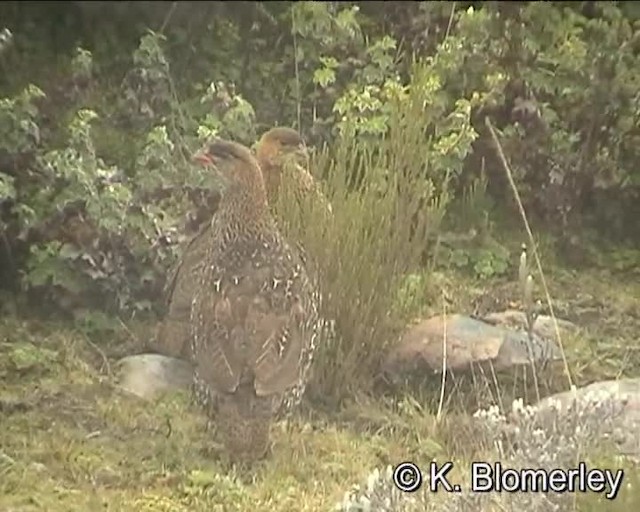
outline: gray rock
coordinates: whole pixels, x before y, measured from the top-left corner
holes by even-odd
[[[455,314],[448,316],[439,316],[424,320],[408,328],[399,341],[390,351],[383,364],[384,371],[392,378],[426,367],[435,372],[441,372],[443,363],[443,356],[446,348],[446,367],[450,370],[468,370],[473,364],[490,363],[497,370],[533,363],[538,363],[561,360],[561,353],[556,344],[535,334],[530,341],[526,332],[493,325],[467,316]]]
[[[164,393],[189,389],[193,379],[193,366],[184,360],[157,354],[150,353],[127,356],[117,362],[117,374],[118,386],[127,392],[144,399],[151,400]]]
[[[483,316],[481,320],[493,325],[518,330],[527,330],[527,325],[526,316],[522,311],[514,310],[505,310],[505,311],[489,313]],[[556,334],[553,317],[545,315],[539,315],[534,322],[533,331],[536,335],[547,340],[556,340]],[[556,319],[558,326],[561,335],[568,333],[573,333],[578,330],[578,326],[568,321],[561,319]]]

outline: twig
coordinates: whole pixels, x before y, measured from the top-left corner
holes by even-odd
[[[10,243],[5,233],[4,224],[1,227],[0,235],[2,239],[2,245],[4,246],[7,259],[7,264],[11,269],[13,274],[16,268],[12,252]]]
[[[294,48],[294,68],[295,72],[296,94],[297,125],[298,131],[302,132],[301,121],[301,106],[300,87],[300,83],[299,66],[297,56],[298,55],[297,48],[297,37],[295,17],[295,6],[292,6],[291,12],[292,20],[293,50]]]
[[[142,343],[140,342],[140,338],[134,333],[131,330],[122,319],[122,318],[118,316],[118,321],[123,329],[124,329],[131,339],[136,343],[138,347],[142,347]]]
[[[167,26],[177,7],[177,2],[172,2],[171,6],[167,13],[159,30],[158,31],[159,33],[163,33]]]
[[[545,295],[549,310],[553,323],[556,336],[562,357],[564,368],[570,387],[573,388],[573,384],[568,363],[566,357],[557,320],[554,311],[549,290],[546,281],[538,252],[529,223],[511,171],[494,128],[489,117],[485,117],[485,124],[489,130],[503,167],[512,190],[530,242]]]
[[[101,356],[103,363],[103,367],[101,368],[106,368],[107,375],[112,376],[111,368],[107,357],[103,350],[98,347],[95,343],[91,341],[87,335],[84,335],[85,340],[88,344],[91,347]]]
[[[10,465],[15,465],[16,463],[16,461],[11,457],[5,453],[1,451],[0,452],[0,460],[1,460],[9,464]]]
[[[441,386],[436,420],[440,421],[442,413],[444,398],[446,381],[447,363],[447,329],[446,302],[445,289],[442,287],[443,320],[443,346],[442,371]]]
[[[445,33],[444,40],[446,40],[449,36],[452,25],[455,12],[456,5],[456,1],[452,2],[452,3],[450,16],[448,22],[447,28]]]

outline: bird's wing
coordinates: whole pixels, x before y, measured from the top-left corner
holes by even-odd
[[[304,167],[296,164],[295,177],[297,180],[298,187],[305,192],[310,192],[314,190],[316,185],[316,181],[309,171]]]
[[[214,276],[214,280],[205,286],[201,285],[194,299],[191,312],[192,338],[192,347],[191,354],[198,376],[209,386],[218,391],[232,393],[238,388],[243,371],[243,346],[236,341],[241,338],[242,325],[237,325],[236,319],[238,312],[233,310],[239,306],[234,297],[229,297],[230,283]]]
[[[210,223],[205,223],[200,230],[186,245],[180,258],[171,270],[169,274],[163,290],[165,305],[169,307],[174,297],[176,290],[180,288],[180,284],[185,272],[188,272],[197,275],[204,259],[207,239],[207,234],[210,233]]]
[[[294,177],[298,191],[312,201],[315,202],[323,208],[330,214],[332,214],[332,209],[331,205],[322,191],[318,182],[308,170],[304,166],[297,165]]]
[[[256,394],[260,396],[281,393],[297,383],[299,379],[299,369],[306,336],[304,325],[305,312],[301,302],[298,298],[292,298],[281,311],[269,310],[267,300],[254,301],[248,312],[248,320],[253,329],[253,353],[251,358],[253,371],[255,378],[255,386]]]
[[[192,324],[194,331],[194,360],[199,376],[216,389],[230,393],[234,392],[241,383],[253,380],[257,395],[264,396],[283,392],[298,381],[302,352],[309,338],[310,312],[314,313],[310,283],[297,255],[288,248],[283,252],[268,253],[260,246],[245,251],[251,256],[231,272],[228,267],[219,271],[207,269],[211,281],[197,296],[192,309]]]
[[[272,252],[264,255],[265,264],[260,264],[258,268],[252,267],[253,290],[249,281],[244,286],[238,286],[233,290],[243,295],[239,305],[244,301],[247,310],[238,312],[244,316],[244,331],[249,349],[247,353],[247,366],[254,379],[256,394],[260,396],[282,393],[298,382],[302,352],[310,338],[309,320],[314,312],[311,292],[312,288],[299,255],[280,239],[272,248]]]

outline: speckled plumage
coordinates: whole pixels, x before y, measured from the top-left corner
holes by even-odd
[[[315,346],[319,325],[316,290],[306,271],[303,258],[281,236],[269,211],[263,179],[257,162],[246,147],[219,139],[209,146],[207,155],[229,182],[207,236],[205,261],[193,299],[191,311],[191,354],[195,367],[196,398],[214,414],[217,427],[231,458],[244,461],[258,458],[267,451],[269,427],[273,416],[279,410],[296,407],[303,393]]]
[[[186,358],[189,352],[191,302],[205,256],[207,241],[211,235],[211,223],[201,226],[200,232],[184,247],[181,257],[169,276],[165,290],[167,301],[167,311],[158,327],[153,345],[156,350],[169,356]],[[257,143],[257,159],[267,185],[267,196],[270,206],[277,200],[283,174],[284,173],[299,197],[311,193],[330,211],[330,206],[320,191],[312,175],[302,165],[296,165],[294,172],[283,172],[283,157],[293,155],[300,157],[300,162],[305,159],[306,149],[301,136],[293,129],[281,127],[269,129]],[[295,246],[303,260],[305,256],[303,249],[299,245]]]

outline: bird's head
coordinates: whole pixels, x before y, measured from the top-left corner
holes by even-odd
[[[263,180],[258,163],[249,149],[241,144],[218,138],[209,142],[193,156],[194,161],[206,167],[209,167],[219,173],[225,182],[230,185],[258,185]]]
[[[257,144],[256,153],[259,163],[263,169],[277,164],[277,160],[283,156],[294,156],[299,164],[306,164],[308,157],[308,153],[306,145],[300,134],[295,129],[284,127],[277,127],[271,129],[264,133]]]

